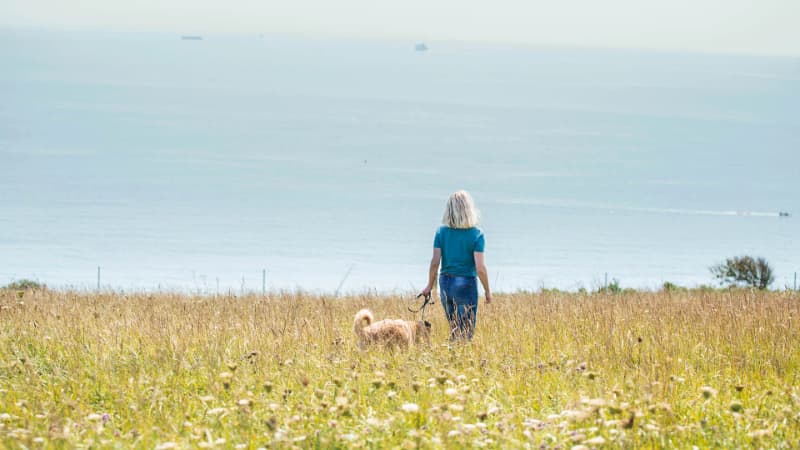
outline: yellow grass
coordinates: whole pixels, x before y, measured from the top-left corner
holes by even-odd
[[[0,447],[192,448],[210,446],[230,448],[287,447],[461,447],[465,446],[559,448],[630,447],[795,447],[800,445],[800,297],[795,293],[765,293],[737,290],[595,295],[557,293],[498,295],[494,305],[480,305],[476,338],[471,344],[447,345],[447,324],[437,303],[428,315],[435,329],[431,345],[404,352],[358,351],[352,331],[352,315],[362,307],[371,308],[377,317],[411,318],[403,298],[366,296],[339,299],[306,295],[274,295],[268,298],[209,298],[167,294],[140,295],[0,291]]]

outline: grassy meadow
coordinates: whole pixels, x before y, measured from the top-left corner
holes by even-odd
[[[552,292],[497,295],[492,306],[481,303],[474,342],[449,346],[447,325],[438,302],[428,312],[434,331],[431,344],[406,351],[358,351],[352,329],[353,314],[363,306],[372,309],[376,317],[414,318],[406,309],[411,297],[362,295],[339,298],[300,294],[217,298],[172,294],[138,294],[0,290],[0,448],[290,448],[417,448],[506,447],[557,448],[729,448],[733,447],[796,448],[800,443],[800,294],[738,290],[699,290],[651,293],[581,294]]]

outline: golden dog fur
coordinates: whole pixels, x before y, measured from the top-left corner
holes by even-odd
[[[426,321],[410,321],[394,319],[388,319],[375,322],[372,313],[367,309],[362,309],[354,316],[354,332],[358,339],[358,345],[362,350],[368,345],[382,345],[388,347],[409,347],[423,339],[427,342],[430,336],[431,324]]]

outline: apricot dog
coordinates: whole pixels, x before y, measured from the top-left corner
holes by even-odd
[[[358,339],[359,348],[363,349],[368,345],[381,345],[389,347],[408,347],[423,340],[428,341],[430,336],[431,328],[430,322],[424,321],[410,321],[394,319],[388,319],[374,322],[372,313],[367,309],[362,309],[354,316],[354,332]]]

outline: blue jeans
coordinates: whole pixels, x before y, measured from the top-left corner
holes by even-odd
[[[463,339],[472,340],[476,323],[478,303],[478,290],[476,277],[457,276],[442,274],[439,281],[440,287],[440,296],[445,313],[451,328],[450,339],[454,340]]]

